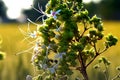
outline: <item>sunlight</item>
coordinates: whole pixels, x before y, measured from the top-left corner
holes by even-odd
[[[98,3],[102,0],[83,0],[84,3],[90,3],[91,2]]]
[[[93,0],[83,0],[84,3],[89,3]]]
[[[6,5],[8,9],[7,10],[7,16],[11,19],[15,19],[19,18],[22,12],[22,10],[26,9],[30,9],[32,4],[33,4],[33,0],[4,0],[4,2]]]

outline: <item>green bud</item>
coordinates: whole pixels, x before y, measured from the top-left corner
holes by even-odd
[[[61,9],[62,10],[66,8],[68,6],[64,3],[62,4],[57,5],[57,8],[54,9],[58,10]]]
[[[53,8],[56,7],[57,4],[58,6],[59,0],[50,0],[50,2],[49,2],[51,7]]]
[[[116,70],[120,71],[120,67],[119,65],[116,69]]]
[[[80,43],[79,42],[76,46],[76,49],[82,51],[85,47],[85,45]]]
[[[68,75],[72,75],[73,74],[72,70],[66,70],[65,74],[66,73]]]
[[[51,17],[47,19],[46,18],[45,23],[50,27],[51,26],[53,22],[55,22],[54,18],[52,17]]]
[[[100,64],[102,62],[102,58],[99,58],[98,61]]]
[[[48,31],[50,32],[48,33],[51,38],[53,38],[55,35],[56,34],[52,31]]]
[[[47,33],[49,29],[48,25],[43,25],[45,26],[38,27],[37,30],[42,33],[45,34]]]
[[[66,21],[70,20],[71,17],[73,13],[72,12],[70,9],[64,8],[61,12],[62,21]]]
[[[89,33],[91,38],[97,34],[96,30],[90,30]]]
[[[96,30],[91,30],[88,32],[92,35],[96,35],[97,31],[96,33]]]
[[[100,68],[100,66],[101,65],[97,64],[96,65],[95,64],[93,68],[96,69]]]
[[[80,38],[80,42],[83,44],[87,44],[88,38],[88,36],[82,36],[84,37]]]
[[[80,15],[82,19],[87,20],[89,20],[88,11],[86,9],[85,11],[81,11]]]
[[[73,19],[77,22],[81,22],[82,18],[80,14],[78,13],[74,14],[74,15]]]
[[[106,37],[106,46],[109,47],[116,45],[116,44],[118,40],[117,38],[110,34]]]
[[[111,64],[110,61],[106,60],[108,59],[104,57],[101,57],[102,62],[107,65],[107,66]]]
[[[5,59],[6,55],[5,52],[1,52],[0,50],[0,60],[1,60]]]
[[[98,39],[99,40],[101,40],[104,36],[105,35],[100,32],[97,33]]]
[[[98,23],[102,20],[99,18],[95,15],[91,18],[90,22],[93,23]]]
[[[78,2],[77,4],[77,6],[78,4],[77,9],[80,10],[83,8],[83,3],[82,2]],[[77,1],[81,1],[83,0],[79,0]]]
[[[103,26],[100,22],[100,24],[98,24],[96,28],[97,28],[97,30],[101,32],[102,30],[103,32]]]
[[[71,40],[73,38],[74,34],[73,32],[69,31],[70,32],[67,31],[62,34],[63,39],[67,40]]]

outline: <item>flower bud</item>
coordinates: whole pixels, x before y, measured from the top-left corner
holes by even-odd
[[[117,38],[110,34],[110,36],[109,34],[106,38],[106,46],[110,47],[116,45],[117,41],[118,41]]]
[[[97,64],[96,65],[95,64],[93,68],[96,69],[100,68],[100,66],[101,65]]]
[[[0,51],[0,60],[6,59],[4,58],[6,57],[5,53]]]

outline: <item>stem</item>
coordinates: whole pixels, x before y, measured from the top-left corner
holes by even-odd
[[[80,64],[81,64],[81,68],[79,70],[83,76],[84,78],[84,80],[89,80],[88,77],[88,75],[86,69],[85,63],[83,61],[82,55],[80,54],[80,50],[79,52],[79,56],[78,56]]]
[[[87,67],[96,59],[98,55],[93,56],[95,57],[85,66]]]
[[[94,46],[96,56],[95,54],[94,58],[85,66],[87,67],[96,59],[98,55],[100,55],[96,48],[96,44],[94,42],[93,48]]]
[[[105,65],[105,73],[104,71],[105,79],[108,80],[109,80],[109,73],[108,75],[109,71],[108,73],[108,68],[106,64]]]
[[[119,73],[111,80],[117,80],[115,79],[120,78],[120,71]]]
[[[97,52],[97,50],[95,42],[93,46],[95,50],[95,54],[96,54],[93,58],[86,66],[87,68],[97,57],[98,56],[105,52],[105,50],[106,52],[108,48],[106,48],[102,51],[100,53],[99,49]]]

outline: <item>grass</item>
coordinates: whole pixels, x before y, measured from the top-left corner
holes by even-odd
[[[27,52],[23,54],[17,55],[18,56],[14,55],[19,52],[27,49],[31,47],[27,41],[22,41],[24,40],[24,36],[21,33],[18,28],[18,26],[21,26],[21,29],[25,30],[26,32],[27,24],[21,24],[23,25],[15,24],[0,24],[0,36],[1,36],[3,41],[1,45],[0,46],[0,50],[6,52],[6,58],[4,60],[0,61],[0,80],[25,80],[25,76],[28,74],[36,75],[33,73],[34,69],[31,63],[30,64],[31,55],[33,54]],[[114,68],[120,65],[119,59],[120,57],[120,42],[118,42],[118,44],[114,47],[113,47],[102,55],[100,56],[106,56],[111,62],[112,63],[110,67],[110,74],[112,78],[117,72]],[[120,27],[120,22],[108,21],[104,21],[104,26],[105,30],[104,33],[106,34],[111,33],[116,36],[120,39],[120,31],[119,33]],[[91,80],[102,80],[99,75],[101,73],[97,74],[95,73],[93,69],[93,65],[97,63],[98,62],[94,62],[91,66],[88,67],[88,71],[90,79]],[[30,25],[30,27],[32,30],[36,29],[36,27],[32,25]],[[99,46],[102,46],[101,42],[100,44],[99,42]],[[74,74],[77,75],[77,74],[78,73]]]

